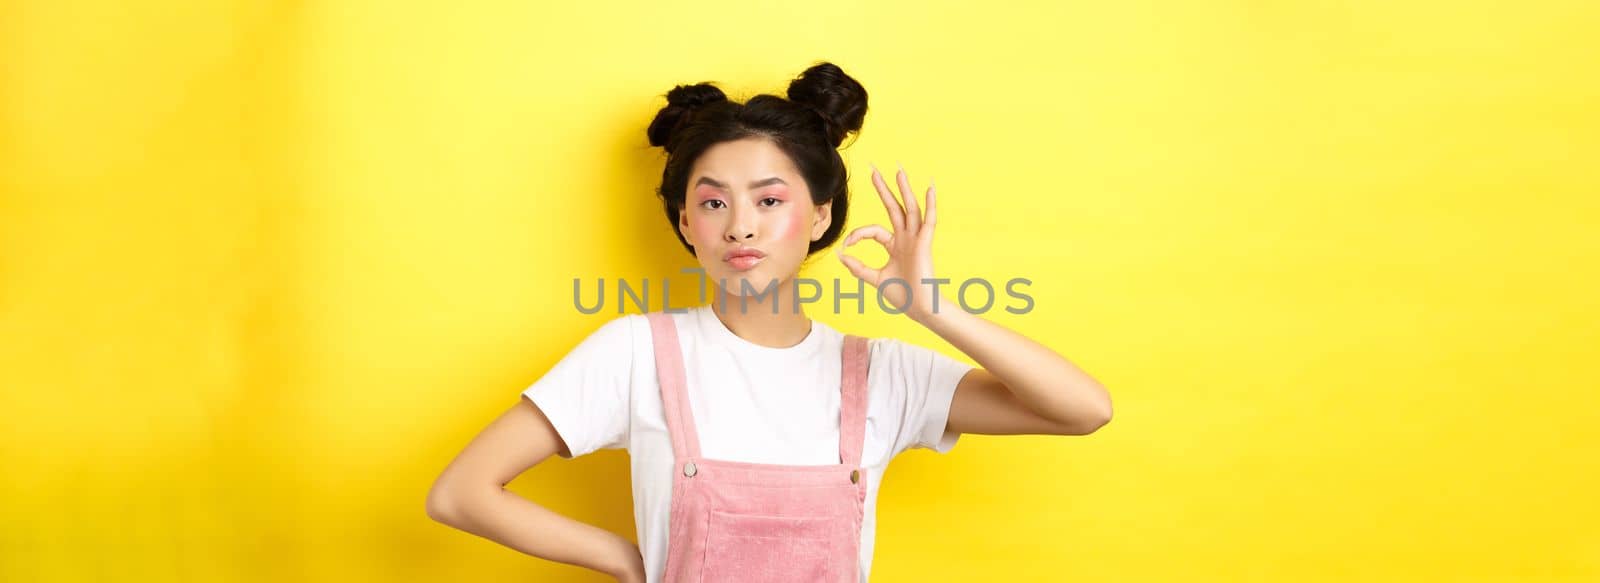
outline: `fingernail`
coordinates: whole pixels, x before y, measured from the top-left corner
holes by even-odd
[[[898,161],[897,163],[897,167],[900,173],[903,174],[905,173],[903,166]]]
[[[878,174],[879,172],[875,165],[876,164],[869,163],[869,167],[870,167],[873,174]]]

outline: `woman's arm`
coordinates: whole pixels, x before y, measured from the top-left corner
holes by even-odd
[[[1109,421],[1113,412],[1108,391],[1094,379],[1054,351],[1022,335],[965,311],[935,292],[931,247],[937,218],[936,191],[930,179],[924,214],[916,200],[903,167],[896,175],[901,197],[897,198],[874,165],[872,172],[873,184],[885,206],[893,231],[876,224],[854,229],[841,244],[839,258],[852,273],[876,287],[884,298],[976,361],[980,367],[969,372],[959,381],[951,406],[947,428],[964,433],[1009,434],[1089,434]],[[841,250],[867,237],[883,245],[890,256],[885,266],[870,268],[853,256],[844,255]],[[904,285],[882,285],[894,279]]]
[[[643,561],[637,545],[616,533],[563,516],[503,488],[518,475],[556,453],[567,451],[558,433],[539,408],[524,396],[517,405],[506,411],[475,437],[438,477],[427,495],[426,512],[431,519],[533,556],[603,572],[629,583],[645,581]]]
[[[1111,421],[1112,409],[1109,393],[1100,383],[1056,352],[1014,331],[963,310],[941,297],[937,313],[917,314],[914,318],[977,362],[980,367],[968,372],[957,385],[947,425],[949,429],[962,433],[1086,435]]]

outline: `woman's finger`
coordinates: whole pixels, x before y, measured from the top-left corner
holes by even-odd
[[[874,224],[856,228],[848,233],[841,247],[848,247],[863,238],[870,238],[880,243],[888,250],[893,239],[893,235],[880,225]]]
[[[872,164],[872,171],[871,175],[873,184],[884,204],[888,213],[891,224],[897,231],[905,228],[905,213],[903,208],[890,191],[885,181],[876,167]]]
[[[841,252],[836,254],[851,273],[857,277],[867,282],[875,287],[878,285],[879,271],[866,265],[856,257],[845,255]]]
[[[919,231],[919,237],[925,240],[931,238],[936,222],[936,190],[931,178],[930,185],[927,191],[926,200],[926,209],[921,231]]]
[[[914,236],[919,231],[923,222],[922,215],[913,190],[910,184],[908,175],[903,167],[897,164],[899,168],[897,179],[899,189],[901,196],[905,201],[906,211],[906,231]]]

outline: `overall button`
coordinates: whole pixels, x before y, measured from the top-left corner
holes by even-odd
[[[852,484],[858,483],[859,477],[859,470],[853,470],[850,475],[850,480]]]
[[[693,462],[687,462],[684,466],[683,471],[685,476],[692,477],[697,474],[697,468]]]

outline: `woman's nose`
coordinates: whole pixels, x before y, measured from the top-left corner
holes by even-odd
[[[754,219],[748,215],[751,214],[744,210],[734,210],[725,235],[726,240],[730,242],[736,242],[745,239],[753,238],[754,230],[751,224]]]

